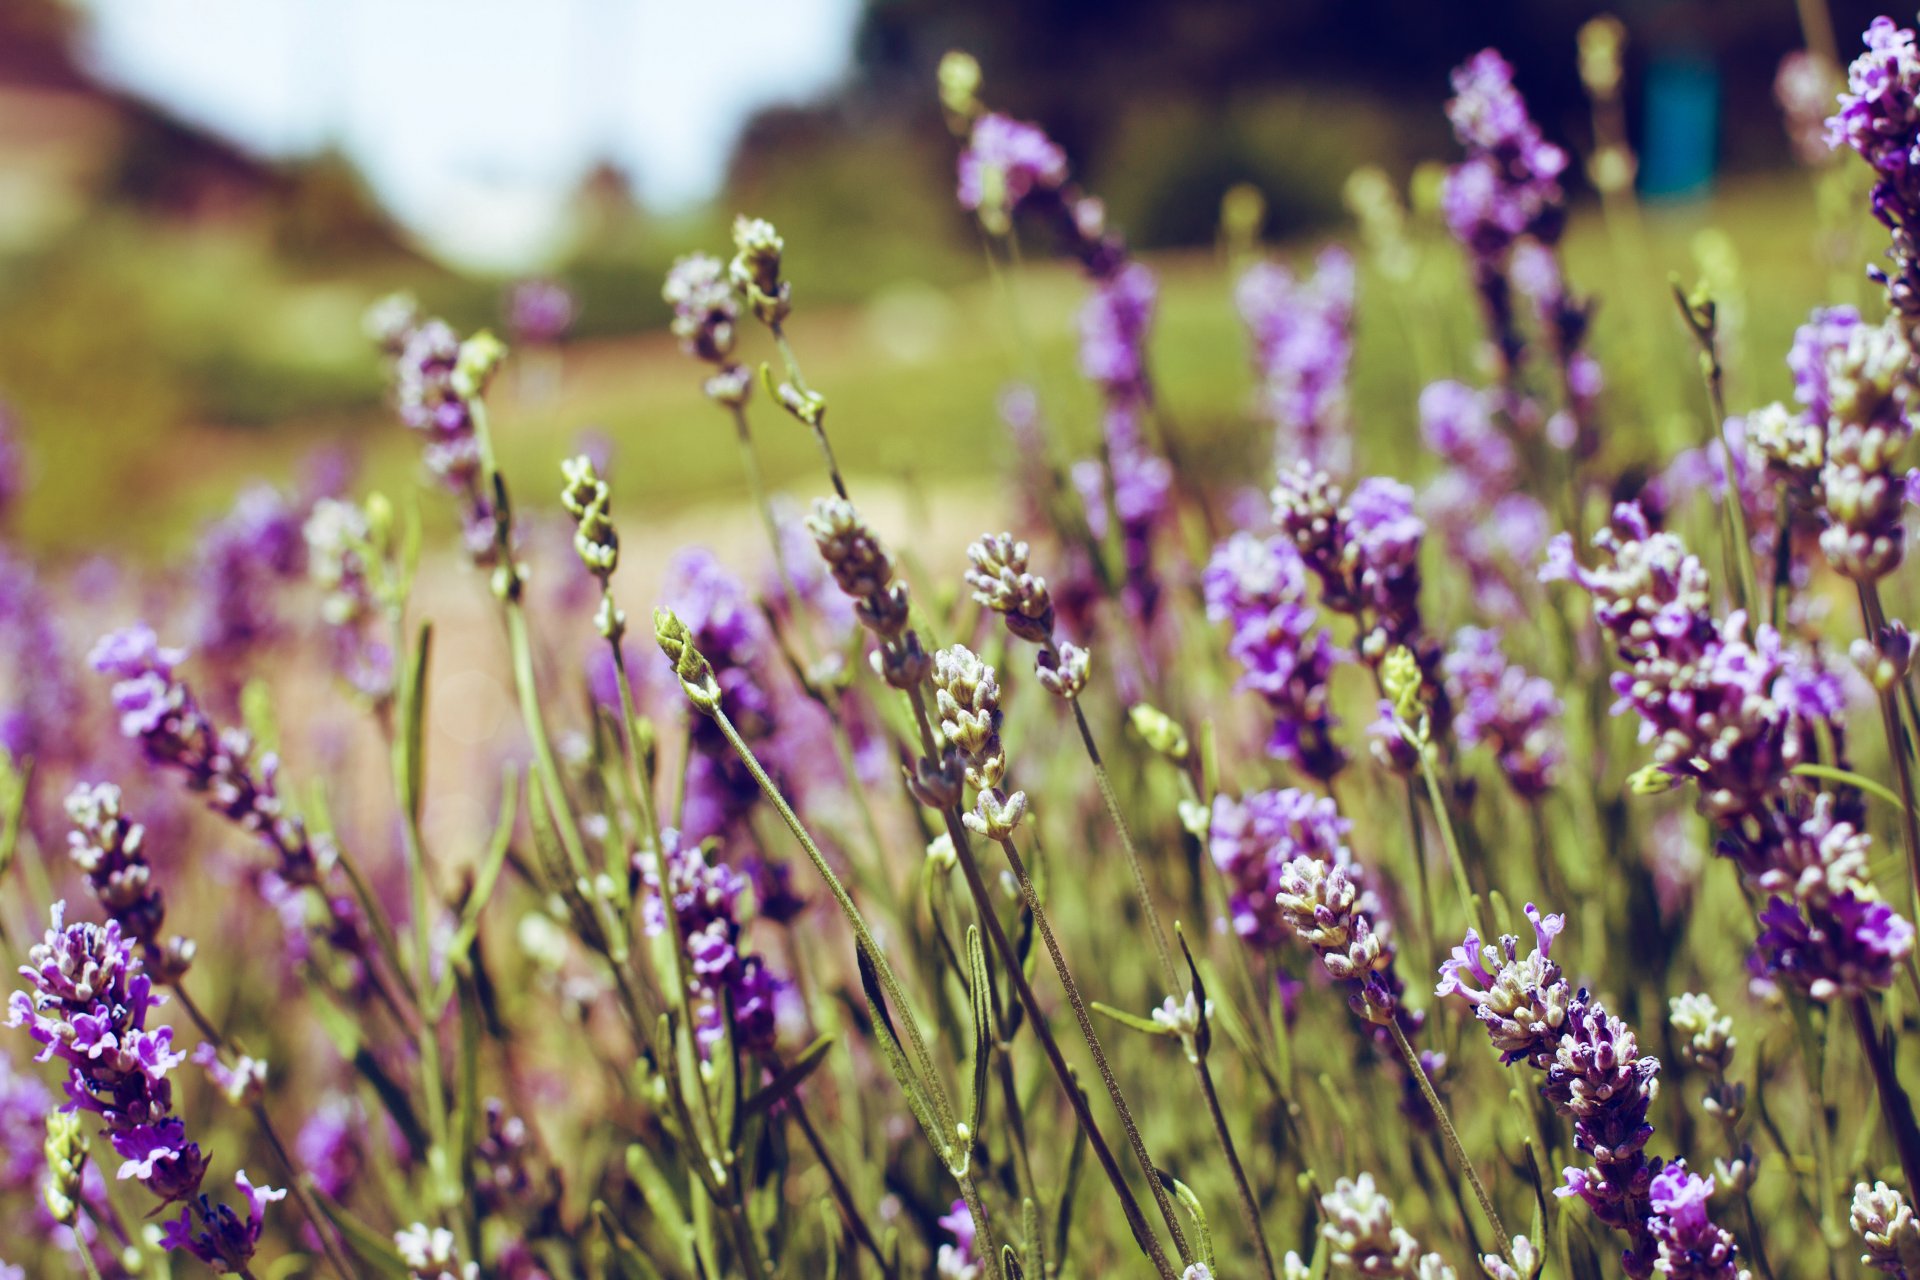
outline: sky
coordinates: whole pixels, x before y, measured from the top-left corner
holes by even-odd
[[[288,158],[336,145],[354,159],[394,214],[444,256],[474,266],[533,267],[558,230],[566,197],[595,162],[610,158],[633,177],[642,200],[663,210],[700,201],[717,190],[737,131],[757,108],[814,96],[838,82],[848,63],[860,0],[86,0],[92,19],[89,62],[104,78],[263,155]]]

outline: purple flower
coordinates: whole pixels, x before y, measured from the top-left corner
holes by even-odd
[[[1519,938],[1503,934],[1495,948],[1484,944],[1475,930],[1469,929],[1464,942],[1439,966],[1440,981],[1435,990],[1436,996],[1458,995],[1470,1004],[1506,1064],[1524,1061],[1543,1070],[1564,1028],[1571,993],[1558,965],[1549,958],[1553,941],[1564,928],[1564,917],[1558,914],[1542,916],[1531,903],[1524,910],[1536,933],[1536,948],[1523,959],[1518,954]]]
[[[1525,910],[1538,940],[1530,955],[1519,957],[1517,937],[1502,936],[1497,949],[1486,947],[1473,930],[1440,968],[1436,996],[1457,995],[1468,1002],[1506,1064],[1525,1062],[1546,1074],[1541,1096],[1573,1123],[1575,1149],[1591,1157],[1591,1168],[1567,1168],[1556,1196],[1581,1196],[1600,1222],[1626,1232],[1629,1242],[1621,1260],[1628,1275],[1637,1279],[1651,1275],[1654,1254],[1648,1228],[1648,1188],[1652,1171],[1643,1150],[1653,1131],[1645,1117],[1657,1087],[1658,1059],[1640,1054],[1633,1032],[1581,989],[1573,992],[1549,954],[1554,939],[1564,928],[1563,916],[1541,914],[1529,903]]]
[[[1543,794],[1551,787],[1565,749],[1557,724],[1563,708],[1551,682],[1505,660],[1497,633],[1467,626],[1455,634],[1454,647],[1442,661],[1457,737],[1467,747],[1485,741],[1495,749],[1501,771],[1517,794],[1530,799]]]
[[[468,553],[480,566],[492,565],[498,551],[499,536],[493,497],[482,474],[482,453],[476,427],[476,405],[504,351],[484,333],[464,343],[442,320],[428,319],[404,330],[394,360],[394,396],[401,421],[424,437],[423,458],[428,469],[462,500],[463,536]]]
[[[284,813],[276,788],[278,759],[268,752],[255,765],[251,738],[239,730],[219,730],[199,706],[189,686],[175,674],[186,652],[162,647],[151,628],[137,624],[102,637],[89,657],[93,668],[113,679],[112,696],[124,736],[138,740],[149,761],[184,772],[190,789],[206,794],[208,806],[268,845],[278,857],[280,874],[296,884],[316,884],[332,863],[332,850],[325,841],[311,838],[301,819]]]
[[[1920,309],[1920,291],[1915,290],[1920,265],[1913,236],[1920,209],[1920,169],[1912,161],[1920,140],[1920,52],[1916,52],[1914,32],[1883,16],[1875,19],[1864,35],[1865,51],[1849,66],[1846,90],[1839,95],[1839,111],[1827,120],[1827,144],[1835,149],[1844,146],[1862,156],[1876,177],[1870,200],[1872,212],[1893,234],[1888,254],[1894,269],[1871,272],[1886,288],[1894,313],[1910,320]]]
[[[338,1199],[351,1187],[362,1166],[361,1144],[366,1118],[358,1101],[347,1095],[329,1092],[313,1109],[294,1139],[293,1148],[300,1168],[312,1176],[318,1189],[331,1198]]]
[[[1421,437],[1426,446],[1451,466],[1490,486],[1508,487],[1517,467],[1517,455],[1511,441],[1496,424],[1494,397],[1456,381],[1442,380],[1428,384],[1419,395],[1418,409]]]
[[[1330,709],[1329,677],[1339,656],[1325,630],[1314,631],[1314,612],[1304,604],[1306,566],[1290,544],[1278,538],[1260,539],[1243,531],[1218,546],[1202,578],[1209,619],[1230,625],[1228,652],[1245,671],[1238,687],[1263,698],[1275,713],[1274,729],[1268,743],[1268,752],[1313,778],[1329,780],[1345,765],[1346,756],[1332,738],[1337,722]]]
[[[1208,837],[1210,855],[1228,883],[1232,925],[1236,934],[1249,945],[1268,950],[1280,946],[1291,930],[1275,899],[1285,866],[1299,856],[1345,867],[1353,860],[1344,840],[1350,827],[1332,800],[1295,789],[1253,792],[1238,801],[1223,794],[1215,797]]]
[[[1883,901],[1869,874],[1870,836],[1853,823],[1837,818],[1833,796],[1822,794],[1809,803],[1776,804],[1755,836],[1734,832],[1721,841],[1721,851],[1736,861],[1755,892],[1771,895],[1761,913],[1756,952],[1768,976],[1790,984],[1816,1000],[1829,1001],[1889,988],[1915,945],[1914,927]]]
[[[1448,173],[1442,192],[1442,212],[1453,235],[1470,254],[1475,284],[1503,367],[1509,376],[1523,349],[1511,302],[1510,255],[1523,236],[1550,246],[1557,242],[1564,220],[1564,197],[1558,181],[1568,162],[1565,152],[1543,139],[1512,83],[1512,69],[1496,51],[1488,48],[1453,71],[1454,96],[1446,111],[1467,157]]]
[[[1738,1251],[1733,1234],[1717,1226],[1709,1219],[1708,1206],[1715,1185],[1713,1178],[1690,1175],[1683,1159],[1666,1164],[1652,1180],[1649,1196],[1654,1215],[1648,1225],[1654,1237],[1656,1252],[1655,1270],[1671,1280],[1745,1280],[1748,1273],[1737,1265]]]
[[[695,1002],[695,1034],[703,1052],[710,1052],[727,1033],[726,1012],[730,1006],[740,1048],[749,1054],[771,1049],[777,1032],[776,1007],[788,984],[770,971],[760,957],[746,953],[738,913],[748,881],[726,865],[708,861],[703,846],[685,841],[679,832],[669,829],[662,832],[662,853],[638,853],[635,860],[647,893],[642,905],[643,926],[650,937],[667,930],[666,899],[671,899],[684,951],[688,990]]]
[[[1261,380],[1264,407],[1275,426],[1275,456],[1283,461],[1299,458],[1341,473],[1348,462],[1347,379],[1353,343],[1354,268],[1350,254],[1336,246],[1321,251],[1312,277],[1301,280],[1279,263],[1263,262],[1246,269],[1236,288],[1236,302],[1252,341],[1255,369]]]
[[[990,112],[975,121],[968,144],[958,160],[958,200],[963,208],[974,211],[995,208],[1008,215],[1017,210],[1036,193],[1058,192],[1068,177],[1066,154],[1036,126]]]
[[[951,1202],[948,1213],[936,1220],[936,1224],[953,1238],[940,1244],[936,1260],[936,1274],[940,1280],[976,1280],[982,1271],[975,1253],[975,1226],[969,1209],[963,1199]]]
[[[278,638],[285,630],[272,605],[278,588],[306,572],[306,548],[301,529],[304,513],[273,487],[262,484],[245,489],[227,515],[209,526],[200,540],[195,571],[198,600],[198,647],[237,685],[238,664]]]
[[[17,761],[31,757],[41,766],[82,758],[84,749],[82,701],[71,670],[69,652],[54,603],[29,564],[0,548],[0,748]]]
[[[243,1220],[225,1203],[215,1203],[203,1194],[181,1211],[180,1217],[163,1225],[162,1246],[169,1250],[186,1250],[220,1274],[235,1274],[245,1269],[253,1257],[262,1230],[265,1205],[286,1198],[286,1190],[253,1186],[243,1170],[236,1173],[235,1182],[247,1206],[247,1216]]]
[[[144,849],[145,828],[123,815],[120,789],[110,784],[80,785],[67,798],[66,811],[75,828],[68,837],[70,859],[86,878],[90,889],[110,918],[118,922],[125,933],[140,944],[146,968],[160,981],[171,984],[184,974],[192,956],[192,945],[177,937],[168,944],[159,937],[166,909]]]
[[[509,331],[516,340],[532,344],[555,344],[566,336],[576,316],[577,307],[573,295],[556,280],[534,278],[516,282],[508,291],[505,310]]]
[[[1348,497],[1326,473],[1302,462],[1280,469],[1273,495],[1276,526],[1289,538],[1320,585],[1321,602],[1327,609],[1353,617],[1361,628],[1360,654],[1368,663],[1378,663],[1394,647],[1405,644],[1421,658],[1423,669],[1430,669],[1437,656],[1421,631],[1419,554],[1426,527],[1413,510],[1413,493],[1406,485],[1380,476],[1361,480]]]
[[[1139,262],[1129,262],[1111,275],[1096,282],[1094,291],[1080,311],[1080,361],[1082,372],[1100,389],[1109,402],[1131,404],[1147,398],[1145,343],[1155,309],[1157,286],[1153,273]]]
[[[53,1109],[53,1097],[38,1079],[19,1071],[8,1054],[0,1051],[0,1193],[14,1195],[35,1186],[40,1179],[45,1164],[44,1147],[47,1117]]]
[[[171,1028],[147,1029],[147,1016],[159,1000],[135,950],[117,922],[66,924],[64,902],[55,904],[44,940],[29,951],[29,964],[19,971],[32,985],[10,996],[7,1026],[25,1029],[42,1048],[35,1061],[61,1060],[67,1067],[68,1107],[98,1115],[115,1151],[122,1157],[119,1178],[137,1178],[166,1204],[197,1192],[207,1161],[173,1112],[170,1071],[186,1059],[171,1048]]]

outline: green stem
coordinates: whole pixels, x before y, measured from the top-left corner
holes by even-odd
[[[853,1197],[852,1192],[810,1118],[803,1102],[796,1091],[787,1112],[792,1116],[826,1175],[835,1198],[856,1239],[870,1255],[888,1280],[894,1280],[898,1272],[881,1250]]]
[[[1276,1272],[1272,1254],[1263,1228],[1260,1211],[1221,1107],[1205,1056],[1195,1056],[1194,1064],[1220,1146],[1232,1172],[1246,1225],[1256,1245],[1267,1280],[1276,1280]]]
[[[1479,920],[1477,901],[1468,879],[1465,863],[1432,757],[1431,746],[1408,735],[1408,741],[1417,753],[1430,805],[1434,813],[1467,919],[1483,937],[1490,936]]]
[[[1173,1233],[1184,1264],[1192,1260],[1177,1225],[1177,1220],[1130,1109],[1093,1026],[1082,995],[1065,958],[1024,861],[1010,837],[997,841],[1005,854],[1058,977],[1101,1079],[1119,1116],[1143,1175],[1157,1192],[1156,1197]],[[1045,1024],[1035,1002],[1031,1002],[1031,989],[1019,967],[1017,956],[1007,955],[1007,965],[1038,1032]],[[989,901],[980,901],[981,911],[999,925]]]
[[[1408,1070],[1418,1085],[1437,1121],[1450,1154],[1468,1181],[1495,1236],[1500,1255],[1511,1262],[1512,1248],[1510,1240],[1485,1188],[1461,1143],[1448,1113],[1439,1098],[1405,1033],[1396,1020],[1389,1019],[1387,1026]]]
[[[956,804],[941,813],[980,917],[1005,968],[1047,1058],[1068,1097],[1080,1125],[1115,1190],[1138,1244],[1167,1280],[1172,1280],[1173,1271],[1096,1123],[1025,974],[1020,958],[1004,931]],[[1003,843],[1020,888],[1064,985],[1110,1098],[1128,1133],[1131,1147],[1185,1265],[1193,1260],[1175,1212],[1102,1051],[1023,862],[1009,843]],[[938,752],[923,692],[917,685],[907,690],[923,749],[929,759],[937,758]]]
[[[1892,689],[1882,689],[1878,694],[1889,752],[1898,789],[1914,914],[1920,918],[1920,804],[1916,804],[1916,795],[1898,701]],[[1877,584],[1859,583],[1859,596],[1867,643],[1873,646],[1884,623],[1884,615]]]
[[[263,1104],[256,1103],[249,1109],[275,1154],[298,1206],[319,1240],[330,1264],[343,1280],[352,1280],[356,1272],[342,1255],[332,1225],[313,1202],[298,1171]],[[203,1037],[219,1051],[226,1049],[227,1041],[191,998],[182,984],[175,982],[170,988]]]
[[[872,934],[861,912],[777,786],[768,775],[725,712],[716,704],[708,713],[797,840],[823,880],[853,932],[857,944],[872,965],[890,1003],[896,1007],[897,1017],[906,1029],[908,1044],[914,1055],[916,1068],[922,1071],[930,1084],[935,1078],[933,1064],[912,1009],[884,951]],[[951,1127],[951,1106],[944,1106],[939,1115],[943,1123]],[[945,1103],[943,1091],[936,1094]]]
[[[1136,895],[1149,928],[1168,993],[1173,994],[1182,989],[1166,935],[1159,918],[1139,854],[1084,712],[1077,698],[1070,698],[1070,703],[1077,728],[1105,805],[1118,831]],[[1043,648],[1057,659],[1058,651],[1050,639]]]
[[[1920,1187],[1920,1127],[1916,1123],[1910,1101],[1898,1081],[1894,1065],[1886,1046],[1876,1031],[1871,1006],[1864,994],[1852,996],[1848,1002],[1848,1008],[1864,1053],[1874,1078],[1882,1113],[1897,1149],[1910,1196]]]
[[[837,463],[831,444],[818,415],[808,424],[823,455],[831,482],[838,496],[843,500],[849,500],[848,490]],[[769,325],[792,385],[804,395],[811,394],[781,324],[774,323]]]

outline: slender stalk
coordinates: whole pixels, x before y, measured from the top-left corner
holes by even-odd
[[[1120,1116],[1135,1155],[1150,1185],[1160,1190],[1160,1199],[1166,1197],[1140,1133],[1087,1012],[1085,1001],[1070,970],[1028,870],[1011,838],[998,841],[1008,860],[1028,910],[1033,914],[1035,925],[1068,998],[1074,1017],[1112,1102]],[[1184,1262],[1190,1260],[1185,1243],[1180,1238],[1170,1203],[1161,1206],[1175,1235]],[[1036,1007],[1028,1007],[1037,1029],[1044,1022]],[[1016,988],[1030,991],[1023,973],[1015,978]],[[1017,958],[1008,958],[1008,967],[1018,973]],[[982,903],[983,911],[992,904]]]
[[[1404,1031],[1395,1020],[1389,1020],[1387,1026],[1408,1070],[1414,1078],[1437,1121],[1450,1154],[1467,1179],[1495,1236],[1500,1255],[1509,1260],[1513,1259],[1511,1242],[1486,1190],[1462,1145],[1448,1113],[1440,1100]]]
[[[1424,743],[1411,742],[1418,756],[1430,805],[1434,813],[1467,919],[1483,937],[1490,936],[1479,920],[1475,896],[1468,879],[1465,863],[1430,751]]]
[[[837,903],[894,1012],[894,1024],[905,1027],[907,1047],[913,1058],[912,1066],[942,1136],[927,1135],[961,1188],[980,1237],[990,1247],[994,1239],[989,1218],[966,1166],[967,1153],[952,1150],[957,1128],[951,1103],[939,1081],[917,1020],[884,952],[874,938],[860,911],[800,820],[717,701],[709,708],[701,709],[712,718],[755,781],[800,844]],[[1001,1273],[997,1248],[988,1253],[993,1273]]]
[[[1916,804],[1916,794],[1898,700],[1892,690],[1879,690],[1878,695],[1888,746],[1898,788],[1912,899],[1916,916],[1920,916],[1920,804]],[[1876,583],[1860,583],[1859,594],[1864,628],[1868,644],[1874,644],[1884,621],[1884,613]]]
[[[249,1109],[283,1170],[290,1189],[301,1211],[318,1238],[330,1265],[343,1280],[351,1280],[357,1274],[341,1253],[332,1225],[311,1198],[299,1172],[263,1104],[255,1103]],[[199,1008],[181,983],[173,983],[170,988],[203,1037],[219,1051],[227,1046],[226,1040]]]
[[[1241,1161],[1220,1104],[1207,1060],[1204,1056],[1196,1056],[1194,1064],[1219,1143],[1232,1172],[1246,1225],[1257,1247],[1264,1272],[1269,1280],[1276,1280],[1276,1271],[1271,1251],[1263,1228],[1259,1206]]]
[[[744,405],[736,403],[731,408],[750,494],[763,524],[773,558],[783,600],[790,618],[798,619],[799,611],[778,530],[764,482]]]
[[[1149,1228],[1085,1102],[1026,977],[1018,955],[1006,937],[956,805],[941,812],[978,912],[1004,963],[1033,1028],[1120,1200],[1140,1245],[1167,1278],[1173,1276],[1157,1238]],[[1003,844],[1020,888],[1064,986],[1110,1098],[1128,1134],[1130,1146],[1174,1240],[1183,1264],[1190,1264],[1193,1258],[1173,1207],[1097,1039],[1023,862],[1010,844]],[[907,690],[924,751],[931,760],[938,754],[923,690],[917,686]]]
[[[817,414],[808,424],[823,455],[831,482],[838,496],[844,500],[850,500],[845,482],[838,466],[831,444]],[[781,323],[774,323],[769,326],[793,387],[805,395],[811,394]]]
[[[1875,1081],[1881,1109],[1896,1146],[1910,1197],[1920,1186],[1920,1127],[1916,1123],[1910,1101],[1898,1081],[1894,1064],[1886,1045],[1876,1031],[1871,1007],[1865,995],[1855,995],[1848,1000],[1849,1012]]]
[[[881,1250],[857,1205],[851,1191],[832,1156],[813,1124],[801,1099],[796,1091],[788,1109],[826,1175],[836,1200],[856,1239],[875,1261],[884,1276],[891,1280],[899,1274]]]
[[[1757,607],[1758,596],[1738,474],[1738,460],[1720,436],[1728,417],[1724,393],[1724,369],[1719,355],[1716,320],[1710,299],[1698,309],[1676,283],[1675,296],[1688,327],[1701,347],[1701,366],[1712,419],[1708,444],[1720,440],[1725,461],[1725,482],[1720,504],[1723,523],[1723,547],[1729,580],[1738,592],[1738,607],[1751,611]],[[1782,511],[1782,538],[1785,534],[1786,511]]]
[[[1085,714],[1077,698],[1068,699],[1081,740],[1094,772],[1097,784],[1109,813],[1118,831],[1136,895],[1149,928],[1168,993],[1174,993],[1182,989],[1169,944],[1158,915],[1139,854]],[[1053,642],[1049,639],[1044,648],[1057,658],[1058,654]]]

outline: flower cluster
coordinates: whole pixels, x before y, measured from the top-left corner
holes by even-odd
[[[509,333],[518,341],[533,345],[550,345],[560,342],[570,330],[576,317],[577,305],[574,296],[558,281],[541,278],[529,278],[514,283],[508,291],[505,300],[505,317]]]
[[[1029,544],[1003,532],[998,535],[986,534],[968,546],[970,565],[965,577],[976,601],[1002,615],[1011,634],[1041,646],[1035,665],[1037,680],[1051,693],[1068,701],[1077,698],[1086,686],[1092,660],[1086,649],[1055,637],[1055,609],[1046,579],[1031,572]]]
[[[89,658],[95,670],[113,679],[112,698],[123,735],[138,742],[151,763],[183,772],[190,789],[203,793],[210,808],[257,837],[277,855],[277,872],[291,884],[318,884],[333,863],[333,852],[324,838],[312,837],[299,817],[285,813],[277,789],[278,759],[268,752],[255,762],[252,740],[241,730],[216,728],[176,670],[186,657],[184,650],[162,647],[151,627],[135,625],[101,638]]]
[[[423,458],[428,470],[463,501],[461,513],[466,549],[477,565],[490,566],[497,561],[502,536],[490,480],[486,477],[478,417],[481,397],[505,356],[505,347],[485,331],[463,340],[444,321],[423,317],[390,299],[369,315],[368,328],[393,358],[394,398],[401,421],[424,438]]]
[[[1471,746],[1484,742],[1494,749],[1501,772],[1515,792],[1523,798],[1536,798],[1551,788],[1565,752],[1559,722],[1563,706],[1551,682],[1507,661],[1497,632],[1467,626],[1458,632],[1442,664],[1448,696],[1454,711],[1454,730],[1461,744]]]
[[[1422,1254],[1417,1240],[1397,1222],[1391,1200],[1377,1189],[1372,1174],[1364,1172],[1354,1179],[1338,1178],[1334,1189],[1319,1198],[1323,1217],[1319,1231],[1330,1252],[1330,1262],[1343,1273],[1369,1277],[1392,1277],[1398,1280],[1454,1280],[1455,1272],[1437,1253]]]
[[[231,669],[282,634],[284,627],[273,606],[278,585],[306,574],[306,546],[300,530],[304,516],[296,505],[272,486],[261,484],[244,490],[229,513],[206,529],[199,544],[195,576],[199,608],[198,647],[223,670]]]
[[[1825,522],[1819,544],[1835,570],[1860,582],[1872,583],[1892,572],[1904,558],[1905,531],[1901,523],[1909,474],[1896,465],[1912,437],[1913,353],[1906,331],[1892,321],[1869,327],[1850,306],[1819,310],[1798,330],[1789,358],[1800,412],[1775,404],[1752,414],[1746,426],[1750,447],[1800,504],[1817,508]]]
[[[1850,1210],[1850,1224],[1865,1248],[1860,1260],[1875,1269],[1904,1278],[1920,1274],[1920,1224],[1902,1193],[1882,1182],[1856,1184]]]
[[[1300,278],[1279,262],[1261,262],[1246,269],[1236,285],[1236,304],[1252,341],[1255,371],[1261,379],[1263,406],[1275,428],[1275,459],[1299,458],[1338,474],[1348,466],[1347,380],[1353,345],[1354,265],[1349,252],[1335,245],[1320,252],[1312,277]]]
[[[111,784],[78,785],[66,799],[66,811],[74,827],[68,838],[70,856],[110,919],[118,923],[124,934],[139,944],[146,971],[162,984],[176,983],[189,968],[195,950],[192,942],[177,936],[164,941],[159,934],[165,917],[165,904],[145,852],[145,828],[122,812],[120,788]]]
[[[650,937],[669,931],[666,903],[671,900],[676,934],[681,939],[688,992],[695,1000],[695,1036],[703,1051],[710,1052],[728,1035],[728,1014],[732,1013],[732,1031],[742,1052],[753,1053],[771,1050],[776,1032],[776,1005],[785,984],[759,957],[745,950],[739,913],[749,882],[726,864],[709,861],[704,847],[670,828],[662,831],[662,852],[647,850],[635,855],[635,868],[648,890],[642,908],[643,926]]]
[[[1436,381],[1422,390],[1418,406],[1422,442],[1447,464],[1419,495],[1419,509],[1442,541],[1450,557],[1467,571],[1477,606],[1483,614],[1502,621],[1517,620],[1527,612],[1518,567],[1533,563],[1545,543],[1550,525],[1547,512],[1537,499],[1519,490],[1519,458],[1511,439],[1495,422],[1496,396],[1453,381]]]
[[[1274,726],[1267,744],[1268,753],[1311,778],[1328,781],[1343,768],[1348,759],[1333,738],[1338,722],[1331,711],[1329,683],[1334,666],[1342,657],[1325,630],[1314,628],[1315,612],[1306,605],[1306,566],[1291,544],[1276,537],[1262,538],[1241,531],[1217,547],[1202,578],[1209,619],[1229,625],[1228,654],[1244,669],[1238,688],[1258,695],[1274,713]]]
[[[1836,676],[1785,645],[1773,628],[1761,626],[1749,642],[1739,611],[1718,623],[1709,611],[1710,585],[1705,569],[1673,534],[1652,532],[1639,508],[1624,504],[1595,540],[1607,562],[1590,570],[1578,566],[1564,537],[1555,541],[1544,577],[1573,577],[1594,596],[1595,615],[1629,669],[1615,674],[1616,710],[1631,708],[1641,717],[1641,739],[1653,743],[1656,768],[1699,785],[1699,808],[1722,828],[1719,851],[1736,863],[1752,888],[1770,896],[1762,912],[1758,954],[1769,969],[1820,1000],[1886,986],[1913,946],[1913,927],[1883,903],[1867,871],[1867,837],[1851,813],[1854,798],[1810,797],[1792,770],[1815,753],[1820,725],[1836,743],[1844,741],[1842,689]]]
[[[1690,1174],[1683,1159],[1666,1164],[1650,1183],[1649,1200],[1653,1213],[1647,1223],[1655,1243],[1655,1271],[1671,1280],[1747,1280],[1751,1273],[1737,1264],[1738,1248],[1731,1233],[1710,1221],[1707,1208],[1715,1185],[1713,1178]]]
[[[1827,143],[1831,148],[1848,147],[1866,161],[1875,178],[1870,200],[1872,213],[1891,232],[1890,270],[1875,269],[1871,274],[1884,285],[1892,311],[1910,325],[1920,316],[1920,246],[1914,239],[1920,219],[1920,171],[1911,160],[1920,142],[1920,51],[1916,51],[1915,34],[1884,16],[1874,19],[1863,37],[1867,48],[1848,68],[1846,90],[1839,95],[1839,111],[1827,120]]]
[[[1560,178],[1567,165],[1566,153],[1543,138],[1513,84],[1511,66],[1492,48],[1477,54],[1452,73],[1455,96],[1447,105],[1447,115],[1467,157],[1448,173],[1441,203],[1449,229],[1471,256],[1474,279],[1504,370],[1517,366],[1523,346],[1514,317],[1509,271],[1512,252],[1524,236],[1552,246],[1562,231],[1565,210]]]
[[[322,590],[321,615],[330,630],[337,665],[350,685],[376,703],[390,698],[395,687],[393,646],[377,632],[386,610],[374,584],[375,561],[380,553],[375,541],[376,529],[367,509],[348,501],[327,498],[316,501],[303,526],[309,578]]]
[[[718,403],[736,406],[744,404],[752,386],[750,371],[732,358],[738,333],[739,304],[723,263],[708,254],[692,254],[678,259],[669,272],[662,290],[663,299],[673,307],[672,331],[687,354],[715,367],[704,385],[705,393]]]
[[[964,646],[956,645],[935,653],[932,679],[935,689],[935,710],[942,736],[961,756],[967,782],[978,792],[975,810],[962,814],[967,827],[988,839],[1008,840],[1026,815],[1027,797],[1023,791],[1005,792],[1001,786],[1008,762],[999,732],[1002,714],[996,671]]]
[[[1353,861],[1345,840],[1352,824],[1341,816],[1333,800],[1295,789],[1253,792],[1238,800],[1224,794],[1214,797],[1207,842],[1213,862],[1228,882],[1231,923],[1235,934],[1249,945],[1268,950],[1279,946],[1291,932],[1291,923],[1277,902],[1283,872],[1297,858],[1306,858],[1333,867],[1350,868]]]
[[[1059,192],[1069,177],[1065,153],[1038,127],[997,113],[984,113],[974,122],[969,140],[958,161],[958,200],[962,207],[979,214],[990,227],[1006,228],[1010,216],[1034,199]]]
[[[115,919],[103,925],[66,922],[64,903],[55,903],[43,941],[33,947],[21,972],[31,986],[10,996],[7,1026],[25,1029],[42,1047],[36,1061],[62,1060],[71,1109],[96,1116],[121,1161],[120,1179],[137,1179],[164,1204],[187,1203],[179,1220],[168,1225],[162,1241],[168,1249],[186,1249],[221,1272],[239,1271],[250,1259],[259,1235],[264,1202],[285,1193],[253,1190],[242,1173],[238,1181],[250,1207],[246,1220],[199,1194],[208,1161],[174,1111],[171,1071],[186,1059],[172,1048],[172,1028],[147,1026],[149,1014],[161,1001],[131,939]]]
[[[1525,1062],[1547,1074],[1542,1094],[1575,1123],[1576,1147],[1594,1158],[1594,1169],[1567,1168],[1559,1195],[1581,1194],[1601,1221],[1626,1231],[1630,1242],[1624,1261],[1630,1275],[1645,1277],[1650,1266],[1647,1191],[1651,1176],[1643,1149],[1652,1131],[1645,1114],[1657,1087],[1658,1059],[1640,1056],[1631,1032],[1582,991],[1573,991],[1550,956],[1553,941],[1565,926],[1561,915],[1542,915],[1529,903],[1525,909],[1538,940],[1533,952],[1521,958],[1518,937],[1503,935],[1497,949],[1486,948],[1474,929],[1441,967],[1436,996],[1458,995],[1470,1005],[1506,1064]]]
[[[1352,617],[1360,629],[1359,654],[1370,664],[1379,664],[1394,647],[1405,646],[1414,651],[1432,685],[1439,652],[1421,628],[1419,555],[1426,528],[1413,509],[1413,490],[1384,476],[1362,479],[1348,495],[1328,474],[1303,461],[1281,468],[1272,494],[1275,524],[1291,542],[1318,583],[1321,602],[1327,609]]]

